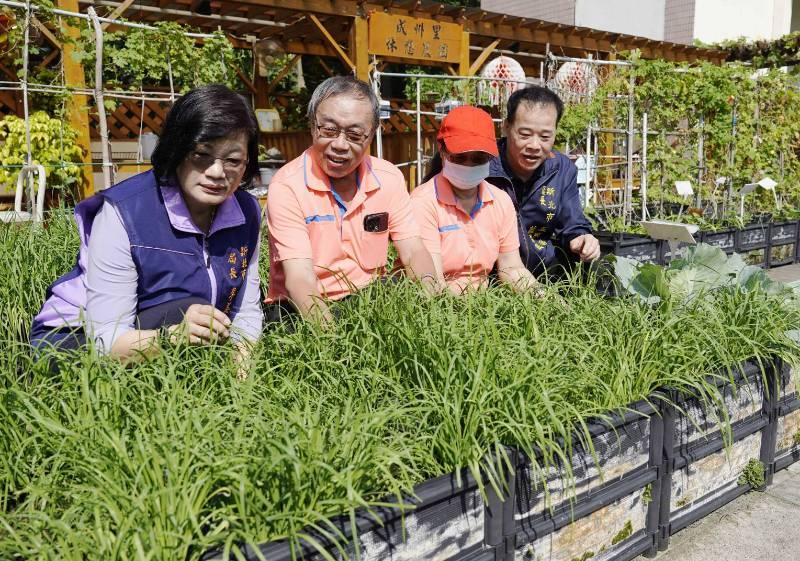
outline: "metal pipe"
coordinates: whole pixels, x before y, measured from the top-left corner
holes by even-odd
[[[113,164],[111,161],[109,150],[109,141],[106,112],[104,104],[103,79],[103,31],[100,20],[93,7],[89,7],[87,11],[91,19],[95,34],[95,51],[96,57],[95,80],[95,103],[97,108],[100,133],[100,137],[102,156],[102,168],[104,188],[109,188],[114,182]]]
[[[382,125],[380,117],[380,113],[382,109],[380,105],[381,98],[380,93],[379,72],[373,75],[372,82],[373,89],[377,99],[379,100],[379,120],[375,135],[376,149],[376,154],[378,158],[383,158],[382,131]]]
[[[699,120],[699,127],[700,129],[698,141],[698,159],[697,182],[696,199],[695,206],[699,208],[702,206],[702,197],[701,188],[703,183],[705,167],[704,144],[704,115],[701,114]]]
[[[642,201],[641,206],[641,212],[642,220],[647,220],[647,172],[648,126],[648,114],[645,110],[642,117],[642,145],[641,168],[641,178],[640,193]]]
[[[634,130],[634,78],[632,74],[629,79],[628,121],[627,150],[627,170],[626,185],[624,202],[624,224],[629,225],[631,220],[632,208],[633,174],[633,152]]]
[[[421,114],[419,110],[421,101],[421,83],[418,78],[416,81],[416,96],[417,118],[416,124],[417,144],[417,169],[416,167],[417,180],[416,185],[419,186],[422,182],[422,156],[423,152],[422,147],[422,133]]]
[[[511,82],[521,84],[527,84],[527,82],[523,80],[519,80],[503,78],[486,78],[478,76],[457,76],[449,75],[427,74],[409,74],[403,73],[381,72],[381,76],[404,78],[427,78],[445,80],[469,80],[482,81],[505,82]]]
[[[587,208],[589,204],[592,179],[593,167],[591,164],[591,148],[592,126],[591,124],[587,127],[586,148],[586,180],[584,186],[583,208]]]

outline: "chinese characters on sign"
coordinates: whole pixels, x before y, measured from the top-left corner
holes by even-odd
[[[377,11],[369,16],[369,53],[375,55],[422,60],[426,59],[439,62],[456,63],[460,62],[462,28],[458,24],[438,22],[434,20],[393,15]]]

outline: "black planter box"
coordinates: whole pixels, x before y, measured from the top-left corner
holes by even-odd
[[[574,438],[570,460],[571,478],[562,464],[543,469],[543,477],[522,454],[516,472],[515,496],[513,502],[512,528],[505,528],[512,541],[515,559],[546,559],[550,561],[570,561],[574,559],[612,559],[619,561],[630,559],[654,548],[658,519],[658,467],[661,462],[663,424],[657,410],[647,403],[632,405],[625,413],[589,425],[591,447],[584,443],[585,438]]]
[[[759,365],[753,362],[746,362],[731,372],[730,377],[722,372],[713,382],[718,388],[722,398],[722,403],[708,404],[693,396],[678,395],[676,399],[676,408],[673,424],[673,455],[696,455],[695,449],[722,437],[723,427],[737,425],[756,417],[767,417],[769,413],[765,398],[764,385],[765,374]]]
[[[674,407],[664,407],[665,437],[664,441],[665,461],[660,501],[660,526],[658,549],[665,550],[669,542],[669,536],[726,504],[752,488],[739,480],[750,460],[758,460],[764,465],[766,478],[774,458],[774,414],[777,402],[775,374],[772,363],[763,365],[750,361],[744,363],[729,375],[723,375],[714,381],[721,395],[721,400],[710,404],[690,396],[674,395]]]
[[[603,254],[612,254],[627,257],[643,263],[659,263],[660,259],[660,243],[646,236],[623,233],[616,233],[601,231],[596,233]]]
[[[738,252],[743,253],[749,250],[766,248],[770,241],[770,223],[755,223],[738,230],[738,236],[736,248]]]
[[[797,254],[797,246],[796,242],[785,244],[777,244],[773,243],[770,247],[769,267],[776,267],[795,263]]]
[[[744,260],[748,265],[758,266],[764,268],[768,266],[769,247],[766,247],[743,250],[739,252]]]
[[[729,254],[733,253],[736,249],[736,236],[737,230],[732,228],[713,231],[703,231],[700,233],[699,240],[703,243],[717,247]]]
[[[798,221],[797,220],[774,222],[771,228],[770,240],[774,244],[782,244],[793,243],[797,240],[798,232]]]
[[[306,532],[335,559],[370,561],[416,561],[422,559],[441,561],[475,561],[492,558],[490,550],[484,547],[485,532],[492,522],[487,520],[487,509],[476,482],[467,471],[463,469],[459,486],[455,473],[429,480],[415,487],[413,496],[404,498],[405,509],[384,507],[356,510],[356,526],[357,540],[353,540],[353,527],[348,516],[340,516],[319,524],[326,532],[310,529]],[[309,540],[301,540],[294,550],[289,542],[272,542],[257,546],[242,546],[241,552],[248,561],[262,560],[262,556],[269,561],[324,561],[325,557]],[[204,561],[222,558],[222,551],[213,551],[203,557]],[[496,523],[499,527],[503,522],[497,511]],[[355,555],[355,542],[359,543],[359,556]],[[396,498],[388,498],[386,502],[396,502]],[[330,535],[338,536],[336,540],[331,540]]]
[[[800,399],[795,399],[783,402],[779,407],[776,419],[776,436],[775,455],[773,471],[776,472],[781,470],[800,460]]]

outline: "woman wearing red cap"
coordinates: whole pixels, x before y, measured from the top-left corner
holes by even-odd
[[[510,198],[506,193],[485,181],[489,173],[489,161],[498,155],[494,125],[489,114],[482,110],[471,106],[462,106],[451,111],[443,120],[437,137],[442,164],[442,170],[412,192],[411,197],[415,215],[426,247],[432,256],[437,273],[442,274],[450,290],[457,294],[487,285],[489,274],[496,265],[499,280],[519,290],[533,289],[539,284],[521,261],[516,213]]]

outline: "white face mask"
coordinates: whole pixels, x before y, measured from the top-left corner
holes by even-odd
[[[466,190],[471,189],[476,187],[489,176],[490,170],[490,162],[484,164],[475,166],[467,166],[454,163],[446,159],[443,159],[443,168],[442,173],[454,187]]]

